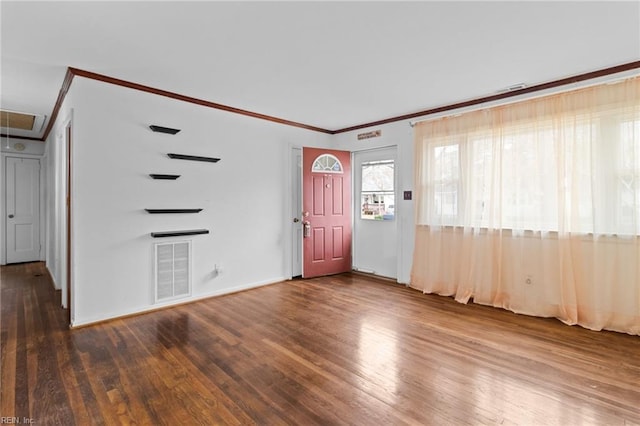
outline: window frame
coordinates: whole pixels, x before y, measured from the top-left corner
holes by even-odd
[[[360,198],[359,202],[360,210],[359,219],[374,222],[386,222],[395,220],[396,190],[396,165],[397,161],[393,158],[380,160],[365,161],[361,163],[359,168],[360,178]],[[385,166],[390,164],[392,169],[391,178],[391,189],[365,190],[365,167]],[[383,209],[382,214],[365,214],[365,205],[377,205],[376,209],[380,210],[381,204]],[[365,202],[365,197],[371,197],[376,198],[376,196],[382,196],[382,202]],[[392,204],[385,202],[385,197],[392,197]],[[388,206],[392,206],[393,212],[389,213]]]

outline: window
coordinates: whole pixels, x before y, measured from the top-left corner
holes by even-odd
[[[361,218],[369,220],[393,220],[395,216],[394,164],[394,160],[386,160],[382,161],[374,161],[362,163],[361,171],[362,175],[361,200]]]
[[[590,329],[608,328],[637,333],[638,323],[631,325],[639,310],[640,274],[638,258],[640,251],[640,75],[622,80],[540,97],[423,122],[414,126],[415,156],[416,230],[411,280],[412,286],[425,292],[453,296],[462,303],[475,302],[546,317],[554,316],[569,324],[580,324]]]
[[[434,146],[433,151],[433,161],[432,165],[434,174],[432,182],[434,194],[434,207],[436,215],[440,216],[447,224],[453,224],[457,221],[458,213],[458,196],[460,192],[459,183],[460,154],[459,149],[459,144],[452,145]]]
[[[312,172],[329,173],[342,173],[343,171],[342,165],[337,157],[333,155],[329,154],[323,154],[314,160],[312,167]]]
[[[619,208],[616,219],[625,233],[640,235],[640,147],[638,143],[640,136],[640,120],[630,121],[620,123],[620,141],[618,153],[617,176],[616,175],[617,197],[620,201]]]
[[[508,105],[423,123],[418,167],[421,198],[418,203],[418,222],[425,225],[448,226],[547,232],[553,231],[605,235],[640,235],[640,106],[630,90],[616,84]]]

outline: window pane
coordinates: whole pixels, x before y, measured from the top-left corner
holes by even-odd
[[[385,160],[379,161],[363,163],[361,169],[362,175],[361,198],[361,218],[373,220],[393,220],[395,213],[394,170],[394,160]]]
[[[432,165],[433,173],[433,223],[443,225],[454,225],[457,223],[459,214],[459,187],[460,165],[460,152],[458,143],[453,145],[435,146],[433,150],[433,161]]]
[[[512,230],[604,235],[640,235],[640,111],[635,92],[602,86],[591,94],[561,95],[549,100],[535,100],[466,113],[460,116],[432,120],[420,126],[417,145],[416,192],[421,194],[416,207],[418,224]],[[636,87],[637,82],[628,82],[629,87]],[[597,102],[590,108],[584,103]]]
[[[338,158],[330,154],[322,154],[313,161],[312,168],[312,172],[323,173],[342,173],[343,171],[342,166]]]
[[[618,213],[616,219],[618,233],[627,234],[640,234],[640,121],[627,121],[620,124],[620,143],[617,180],[618,192]]]

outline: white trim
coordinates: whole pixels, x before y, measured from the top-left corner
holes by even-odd
[[[40,261],[46,261],[47,229],[46,231],[47,221],[47,199],[48,163],[47,152],[40,158]]]
[[[352,154],[359,153],[364,153],[370,151],[376,151],[389,148],[394,148],[398,149],[399,145],[397,144],[387,144],[389,145],[378,146],[369,148],[365,148],[351,151]]]
[[[288,279],[292,279],[294,275],[294,257],[296,254],[297,246],[294,241],[294,228],[293,219],[290,214],[294,212],[294,202],[296,198],[294,191],[296,187],[294,182],[295,174],[294,169],[296,166],[294,162],[295,151],[299,152],[302,162],[302,157],[303,147],[292,144],[287,145],[287,172],[286,193],[291,195],[286,197],[285,216],[285,226],[284,226],[287,242],[284,246],[284,255],[287,260],[285,273]],[[300,189],[300,198],[302,195],[302,169],[301,172],[300,181],[297,187]],[[301,217],[302,213],[302,207],[301,205],[299,210],[296,217]],[[301,243],[301,251],[300,256],[303,260],[303,248]],[[301,259],[301,272],[302,274],[303,262]]]
[[[71,328],[79,327],[130,316],[154,311],[170,307],[174,307],[211,298],[226,295],[243,291],[268,285],[284,282],[288,278],[282,277],[277,277],[269,279],[251,283],[221,290],[214,291],[193,297],[181,299],[178,301],[172,301],[164,303],[160,303],[140,309],[136,309],[129,311],[114,312],[111,316],[104,316],[92,317],[85,320],[76,322],[72,319]]]
[[[69,309],[70,322],[73,323],[75,316],[75,262],[73,249],[75,245],[74,239],[76,234],[74,229],[75,219],[75,214],[74,209],[76,185],[74,185],[75,179],[75,169],[69,170],[70,165],[67,158],[71,157],[71,164],[75,164],[74,151],[75,132],[73,123],[74,109],[70,108],[68,115],[63,122],[62,131],[62,135],[61,166],[64,173],[62,177],[64,192],[62,195],[62,205],[66,206],[67,195],[70,199],[70,203],[68,207],[68,213],[71,219],[67,225],[67,207],[62,208],[62,225],[60,235],[60,245],[62,250],[60,256],[62,298],[61,303],[64,308]],[[71,192],[69,192],[69,187],[67,184],[71,185]],[[71,293],[69,298],[67,294],[67,290]],[[69,153],[69,144],[71,144],[71,150]],[[67,281],[69,281],[69,288],[67,289]],[[67,254],[71,256],[67,261]],[[67,176],[69,176],[69,182],[67,182]],[[67,264],[70,266],[67,271]],[[69,306],[66,305],[69,299]],[[66,238],[69,233],[69,239]]]

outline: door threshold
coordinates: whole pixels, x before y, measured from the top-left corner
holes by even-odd
[[[378,275],[373,273],[365,272],[357,270],[352,270],[351,273],[358,275],[364,276],[370,278],[372,278],[391,283],[395,284],[399,284],[396,278],[394,278]]]

